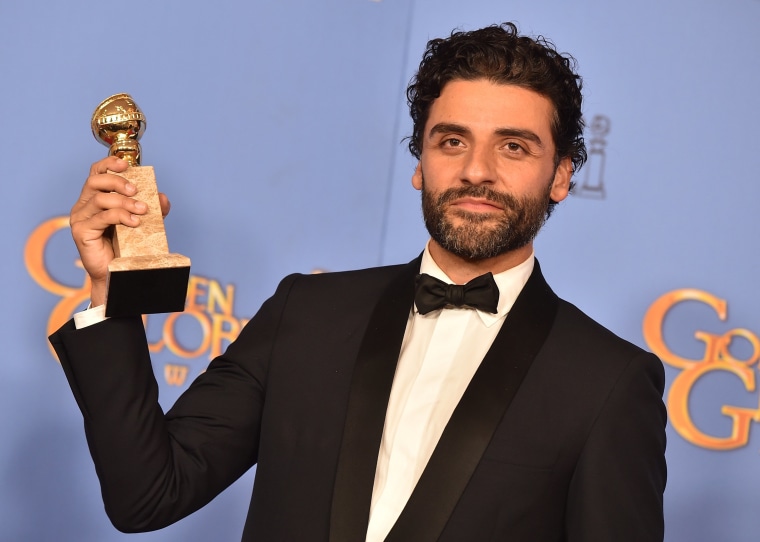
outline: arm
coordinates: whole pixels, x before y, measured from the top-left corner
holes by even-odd
[[[619,542],[661,542],[664,536],[663,497],[666,482],[665,439],[666,412],[661,398],[664,386],[664,372],[661,362],[652,354],[641,354],[630,361],[611,391],[597,418],[579,459],[569,490],[566,515],[567,542],[604,542],[612,540]]]
[[[248,343],[249,350],[230,348],[235,354],[215,361],[204,376],[181,399],[184,409],[181,415],[171,414],[165,417],[158,403],[158,388],[153,372],[141,318],[114,318],[77,331],[71,321],[50,337],[84,418],[86,434],[101,486],[106,509],[114,525],[125,531],[151,530],[165,526],[199,508],[255,463],[264,374],[265,355],[256,355],[259,365],[246,363],[245,354],[253,355],[256,345]],[[103,304],[108,264],[114,256],[107,230],[115,223],[135,227],[148,207],[130,196],[140,197],[133,186],[121,177],[106,172],[126,170],[127,163],[110,156],[94,165],[70,216],[72,234],[85,268],[92,280],[92,304]],[[256,321],[266,337],[268,311],[263,307]],[[168,212],[168,200],[162,195],[162,213]]]
[[[105,507],[110,519],[119,530],[130,532],[153,530],[169,525],[203,506],[252,466],[257,460],[260,423],[271,344],[291,281],[285,280],[272,298],[266,302],[225,354],[214,360],[205,373],[196,379],[165,416],[157,402],[158,388],[152,369],[141,318],[113,318],[77,331],[70,322],[51,337],[84,418],[87,440],[100,482]]]

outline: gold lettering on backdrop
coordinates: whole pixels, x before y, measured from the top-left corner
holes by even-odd
[[[69,227],[68,217],[57,217],[45,221],[33,231],[26,244],[24,254],[25,265],[29,274],[37,284],[49,292],[61,298],[52,311],[48,320],[46,331],[48,336],[69,320],[74,311],[89,299],[90,283],[89,276],[85,273],[82,287],[74,287],[63,284],[57,281],[49,274],[45,264],[45,252],[49,239],[60,230]],[[74,264],[81,268],[82,264],[78,259]],[[50,346],[51,351],[55,357],[54,352]]]
[[[166,383],[171,386],[183,386],[188,375],[189,367],[185,365],[167,363],[164,367],[164,375]]]
[[[213,279],[191,274],[189,281],[185,312],[150,316],[150,322],[159,321],[160,337],[149,345],[150,352],[157,353],[166,350],[179,358],[190,359],[205,357],[210,360],[222,353],[227,345],[236,338],[248,320],[235,317],[233,313],[236,288],[232,284],[224,285]],[[25,263],[28,273],[41,288],[61,298],[49,316],[46,334],[51,334],[70,319],[75,312],[89,301],[90,283],[89,278],[85,272],[82,285],[78,287],[69,286],[58,281],[51,275],[45,263],[45,250],[54,234],[69,227],[68,217],[56,217],[44,222],[35,229],[27,240],[24,255]],[[189,370],[188,366],[177,364],[165,364],[163,376],[167,384],[174,386],[184,386]],[[181,342],[176,329],[180,325],[196,327],[195,332],[183,335],[185,343]],[[143,316],[143,325],[148,326],[148,316]],[[81,262],[77,259],[75,266],[82,268]]]
[[[757,335],[744,328],[736,328],[720,335],[701,330],[695,331],[694,337],[705,345],[701,359],[685,358],[673,352],[663,338],[663,325],[668,312],[679,303],[692,301],[704,304],[712,309],[721,322],[727,319],[727,302],[705,291],[694,289],[681,289],[664,294],[651,305],[644,318],[643,325],[644,339],[655,354],[665,362],[681,371],[672,382],[667,399],[669,418],[674,429],[686,440],[698,446],[715,450],[731,450],[747,445],[752,422],[760,422],[760,407],[752,409],[729,405],[723,405],[720,412],[731,420],[731,434],[726,437],[710,435],[699,429],[692,418],[689,405],[691,391],[698,380],[713,373],[722,372],[737,376],[748,392],[754,392],[756,388],[755,368],[760,358],[760,340]],[[729,351],[734,340],[743,340],[749,344],[752,353],[745,359],[738,359]]]

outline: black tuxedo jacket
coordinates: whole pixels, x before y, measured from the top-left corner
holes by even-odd
[[[161,411],[143,327],[139,318],[114,318],[77,331],[70,322],[51,337],[84,418],[88,442],[100,481],[106,510],[115,526],[126,532],[164,527],[201,507],[256,463],[257,473],[243,540],[359,542],[365,538],[375,468],[386,408],[401,343],[413,299],[413,284],[420,260],[408,264],[350,272],[288,276],[222,356],[212,362],[165,416]],[[612,334],[551,292],[537,265],[451,418],[415,490],[387,541],[541,541],[626,542],[662,541],[663,535],[662,499],[666,475],[662,365],[657,358]]]

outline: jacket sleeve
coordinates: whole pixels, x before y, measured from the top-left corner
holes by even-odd
[[[77,331],[70,321],[50,337],[84,419],[85,432],[98,477],[107,514],[116,528],[125,532],[149,531],[164,527],[199,509],[257,462],[259,432],[267,377],[268,359],[293,278],[283,280],[274,296],[267,301],[224,354],[213,361],[205,372],[194,381],[165,416],[158,403],[158,386],[153,373],[144,327],[140,318],[114,318]]]
[[[610,392],[596,420],[585,444],[572,479],[567,500],[566,525],[568,542],[660,542],[664,539],[663,496],[666,482],[665,437],[666,414],[662,399],[664,384],[664,372],[661,362],[652,354],[643,353],[632,358]]]

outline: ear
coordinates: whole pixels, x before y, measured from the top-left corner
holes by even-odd
[[[413,187],[418,190],[422,190],[423,180],[423,176],[420,162],[419,161],[416,167],[411,180]]]
[[[573,169],[572,161],[570,157],[564,157],[560,162],[555,172],[552,188],[550,194],[551,200],[558,203],[566,198],[569,192]]]

